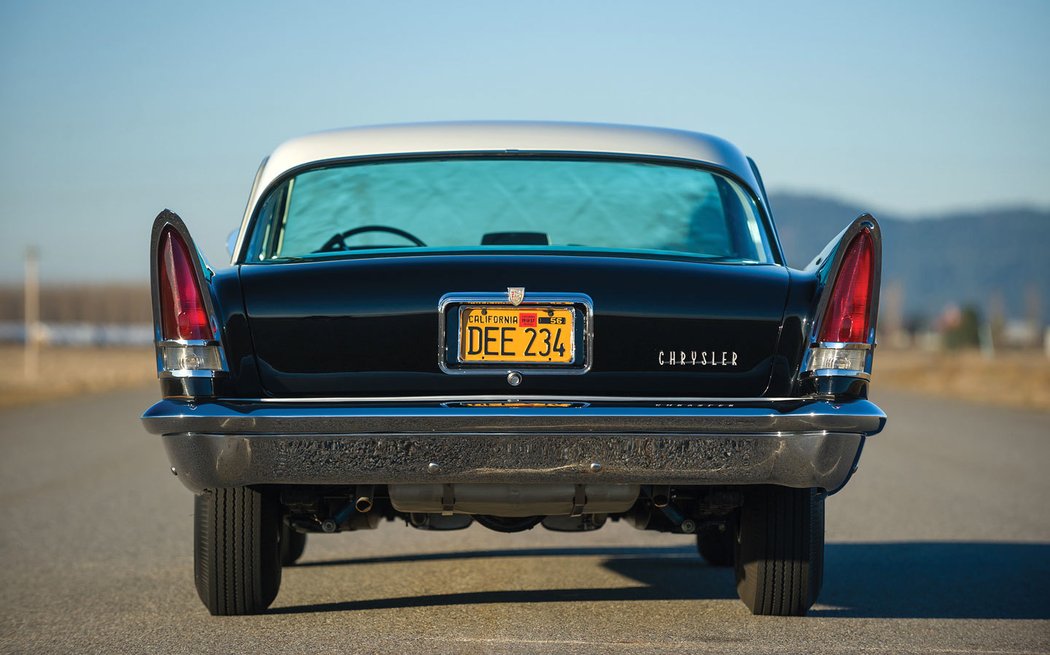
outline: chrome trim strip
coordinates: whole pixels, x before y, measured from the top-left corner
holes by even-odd
[[[581,375],[590,371],[593,360],[593,300],[586,294],[576,293],[531,292],[526,291],[522,302],[515,306],[509,301],[507,292],[457,292],[444,294],[438,302],[438,364],[443,373],[454,375],[496,375],[505,376],[512,372],[517,372],[523,375]],[[506,364],[449,366],[446,357],[446,314],[450,304],[462,304],[498,305],[510,307],[524,307],[534,305],[582,305],[584,310],[582,366],[578,365]],[[460,335],[457,335],[457,353],[459,349]],[[575,333],[572,344],[575,350]]]
[[[811,349],[821,348],[819,349],[845,350],[872,350],[874,345],[870,343],[848,342],[816,342],[811,345]]]
[[[769,402],[748,407],[644,406],[502,407],[471,407],[432,405],[340,406],[278,406],[258,403],[181,401],[167,398],[150,407],[142,418],[146,430],[154,434],[190,433],[348,436],[393,433],[422,435],[445,434],[531,434],[541,432],[566,435],[603,434],[617,437],[629,434],[717,434],[784,435],[798,433],[833,432],[872,435],[880,432],[887,418],[880,408],[865,399],[840,404],[822,399],[777,406]]]
[[[803,371],[802,378],[815,377],[847,377],[870,381],[872,375],[862,371],[847,369],[819,369],[811,371]]]
[[[229,264],[233,266],[237,265],[244,245],[244,241],[247,233],[247,227],[254,208],[254,200],[259,190],[259,184],[270,156],[265,156],[260,164],[255,175],[241,222],[238,230],[236,242]]]
[[[215,378],[226,372],[212,369],[163,369],[157,372],[158,379],[181,378]]]
[[[212,346],[221,347],[221,343],[217,340],[194,340],[172,339],[161,339],[156,342],[158,346]]]
[[[589,396],[478,394],[474,395],[393,396],[345,397],[309,397],[217,398],[219,402],[241,403],[312,404],[409,403],[415,402],[432,403],[481,402],[491,401],[504,402],[561,402],[650,403],[657,406],[664,403],[694,403],[726,405],[747,403],[756,404],[805,402],[813,399],[793,397],[657,397],[635,396]]]

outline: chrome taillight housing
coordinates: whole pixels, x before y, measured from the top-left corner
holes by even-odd
[[[204,285],[206,271],[180,219],[168,211],[158,217],[154,232],[153,291],[158,375],[162,378],[214,377],[227,369],[214,312]]]
[[[822,262],[818,257],[817,263],[823,264],[820,270],[826,274],[826,286],[815,314],[818,318],[802,368],[803,377],[846,377],[870,379],[878,301],[878,289],[881,261],[881,239],[875,219],[866,215],[854,222],[839,239],[833,258]]]

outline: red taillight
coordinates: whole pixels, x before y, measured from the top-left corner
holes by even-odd
[[[858,343],[867,343],[869,338],[870,318],[870,308],[873,292],[872,285],[874,277],[873,265],[874,259],[874,248],[870,229],[863,229],[848,245],[841,267],[835,280],[829,303],[825,312],[819,335],[819,342]]]
[[[201,290],[193,268],[193,262],[187,245],[174,229],[169,228],[161,235],[158,256],[159,287],[162,337],[166,340],[212,340],[214,336],[209,321]]]

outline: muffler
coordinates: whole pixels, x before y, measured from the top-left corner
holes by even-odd
[[[637,500],[640,489],[638,485],[577,485],[569,484],[535,485],[493,484],[464,483],[460,484],[397,484],[388,486],[390,500],[395,510],[407,513],[451,513],[508,517],[553,516],[578,516],[582,514],[613,514],[627,511]]]

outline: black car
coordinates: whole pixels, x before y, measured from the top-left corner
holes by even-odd
[[[264,611],[277,595],[282,568],[301,556],[307,534],[375,528],[386,519],[426,530],[457,530],[475,523],[507,533],[542,527],[567,532],[594,530],[621,519],[640,529],[696,535],[699,552],[712,565],[735,566],[739,596],[755,614],[802,615],[812,605],[821,587],[825,499],[850,479],[866,437],[880,432],[886,417],[868,398],[879,291],[881,235],[874,217],[859,216],[803,271],[786,267],[757,166],[732,145],[713,136],[665,129],[558,123],[456,123],[357,128],[313,135],[282,144],[259,169],[229,267],[214,273],[204,262],[180,218],[166,210],[154,222],[151,255],[157,360],[163,398],[142,416],[147,430],[161,436],[177,477],[195,493],[195,582],[202,601],[214,615],[246,614]]]

